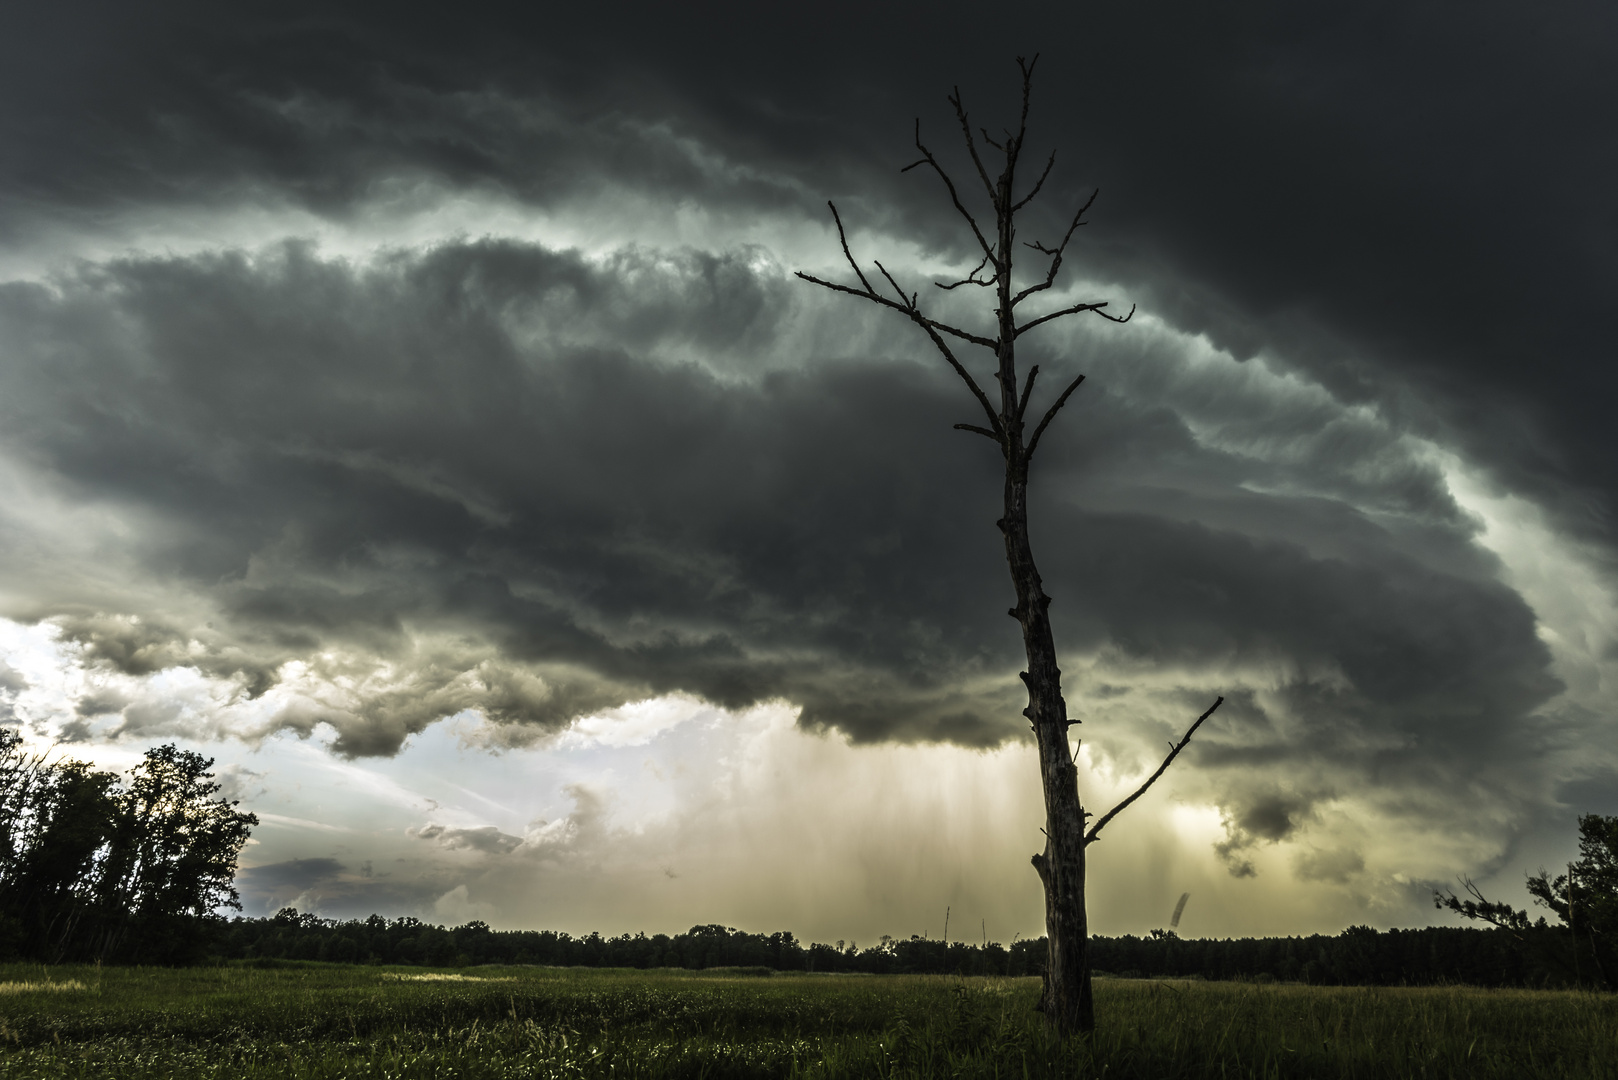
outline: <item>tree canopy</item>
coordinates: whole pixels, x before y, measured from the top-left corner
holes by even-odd
[[[212,760],[170,744],[148,750],[125,784],[117,774],[94,770],[87,763],[27,753],[16,730],[0,729],[0,955],[25,956],[50,962],[93,959],[167,963],[191,960],[202,939],[194,932],[197,922],[215,917],[221,908],[241,909],[233,882],[238,855],[258,819],[217,796],[220,786],[211,775]]]

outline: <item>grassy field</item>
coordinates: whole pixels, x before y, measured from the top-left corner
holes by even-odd
[[[1035,1014],[1036,980],[794,975],[742,971],[648,972],[479,967],[455,972],[328,965],[270,968],[110,969],[0,965],[0,1078],[116,1076],[122,1078],[268,1078],[701,1077],[1429,1077],[1618,1077],[1618,998],[1580,993],[1436,989],[1355,989],[1121,980],[1097,981],[1099,1035],[1089,1044],[1054,1045],[1043,1036]]]

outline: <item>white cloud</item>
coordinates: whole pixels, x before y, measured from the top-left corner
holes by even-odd
[[[719,716],[713,708],[698,700],[682,695],[676,695],[635,702],[575,721],[559,739],[557,745],[564,749],[583,748],[593,746],[622,747],[643,746],[684,723],[703,720],[712,722]]]
[[[1552,651],[1557,675],[1567,684],[1566,698],[1615,720],[1613,691],[1618,688],[1618,589],[1613,582],[1611,555],[1558,530],[1540,507],[1519,495],[1504,492],[1454,454],[1430,445],[1427,451],[1438,464],[1458,502],[1483,524],[1477,541],[1500,558],[1503,580],[1524,597],[1538,618],[1542,638]]]
[[[432,915],[446,925],[461,925],[476,919],[485,921],[495,914],[491,905],[471,900],[468,888],[465,884],[459,884],[436,899],[432,906]]]

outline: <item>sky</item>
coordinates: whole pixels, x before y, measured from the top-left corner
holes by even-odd
[[[1431,895],[1464,876],[1521,905],[1523,875],[1571,857],[1578,813],[1618,813],[1618,454],[1610,419],[1618,266],[1618,13],[1556,0],[1542,5],[1041,4],[981,5],[16,4],[0,17],[0,716],[39,749],[121,770],[167,741],[211,756],[225,792],[260,818],[237,878],[245,915],[300,911],[613,934],[715,923],[824,941],[942,933],[1001,941],[1042,933],[1040,799],[998,516],[999,454],[951,424],[981,420],[960,383],[906,319],[794,277],[849,279],[826,204],[835,200],[863,266],[877,259],[942,318],[988,327],[984,298],[933,289],[977,262],[938,179],[910,170],[917,129],[949,169],[969,168],[947,98],[954,87],[990,134],[1014,121],[1018,57],[1036,55],[1029,152],[1057,163],[1019,235],[1048,242],[1097,189],[1048,307],[1102,299],[1133,320],[1063,319],[1020,342],[1047,399],[1077,373],[1087,380],[1042,442],[1030,496],[1034,548],[1048,590],[1086,804],[1099,812],[1133,789],[1216,694],[1227,700],[1164,779],[1090,850],[1091,928],[1110,935],[1163,927],[1184,891],[1186,936],[1306,933],[1448,922]]]

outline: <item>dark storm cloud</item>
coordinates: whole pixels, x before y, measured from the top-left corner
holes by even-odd
[[[1613,17],[1586,6],[1379,7],[1330,13],[1267,5],[1070,6],[985,21],[977,10],[792,8],[456,10],[168,5],[17,11],[0,37],[0,240],[59,273],[0,287],[0,444],[67,499],[137,522],[108,545],[150,589],[104,599],[65,553],[16,569],[8,615],[53,619],[92,664],[135,675],[191,664],[257,698],[297,677],[352,690],[283,710],[272,723],[304,733],[329,720],[344,754],[387,754],[441,715],[478,708],[520,741],[622,701],[683,689],[730,707],[779,697],[858,739],[947,739],[978,746],[1020,735],[1017,650],[997,543],[993,454],[948,427],[974,417],[944,373],[876,359],[924,355],[923,344],[806,295],[756,246],[671,251],[624,246],[597,259],[520,242],[454,242],[348,263],[296,241],[257,252],[73,263],[75,237],[102,229],[161,251],[167,215],[260,211],[302,210],[337,225],[461,196],[609,219],[639,203],[762,224],[821,222],[830,196],[854,224],[915,236],[925,251],[964,254],[963,237],[925,177],[899,175],[916,114],[937,147],[954,152],[943,92],[956,81],[991,130],[1007,115],[1014,54],[1042,49],[1034,137],[1061,150],[1045,224],[1093,183],[1105,189],[1068,268],[1110,282],[1145,314],[1231,351],[1246,371],[1300,372],[1330,390],[1307,400],[1203,370],[1129,335],[1027,341],[1047,370],[1093,376],[1042,466],[1034,522],[1064,649],[1164,669],[1189,685],[1236,684],[1196,758],[1219,783],[1233,854],[1289,835],[1326,793],[1372,782],[1402,793],[1476,783],[1550,739],[1536,712],[1558,690],[1528,607],[1506,588],[1438,468],[1400,440],[1427,436],[1551,509],[1562,528],[1610,543],[1612,298],[1618,281]],[[1114,670],[1071,693],[1088,738],[1145,706]],[[1297,815],[1239,790],[1233,776],[1267,769],[1293,778]],[[90,694],[82,710],[120,710],[124,732],[173,722],[134,700]],[[809,364],[777,361],[787,335],[829,325],[860,340],[815,337]],[[1352,874],[1355,853],[1331,850],[1298,870],[1331,881]],[[1186,687],[1166,687],[1148,712],[1201,710]]]
[[[1288,839],[1311,818],[1314,805],[1323,796],[1282,790],[1243,792],[1225,809],[1227,839],[1215,845],[1215,851],[1227,864],[1232,875],[1238,877],[1256,877],[1256,871],[1252,861],[1245,853],[1262,842],[1274,843]],[[1328,874],[1339,873],[1331,859],[1310,861],[1304,868],[1303,876],[1307,877],[1319,871]]]
[[[357,869],[331,857],[297,859],[241,869],[234,880],[245,912],[252,916],[270,915],[286,907],[297,907],[302,913],[344,918],[361,918],[380,910],[430,912],[433,900],[449,887],[430,872],[408,877],[374,872],[370,862],[363,862]]]
[[[1192,3],[1025,10],[987,22],[968,10],[774,9],[719,4],[703,8],[468,10],[341,5],[213,8],[176,4],[21,8],[6,18],[0,228],[16,237],[60,216],[85,221],[128,208],[290,203],[340,217],[367,201],[403,198],[417,181],[553,205],[612,186],[670,205],[692,198],[739,211],[819,215],[823,197],[862,200],[851,221],[906,220],[940,246],[965,240],[923,179],[900,176],[912,115],[924,115],[935,143],[948,149],[953,133],[941,96],[959,82],[992,129],[1010,102],[1012,54],[1043,49],[1035,132],[1064,151],[1056,201],[1096,182],[1106,189],[1079,261],[1128,285],[1130,298],[1245,355],[1265,350],[1307,367],[1345,397],[1376,403],[1463,447],[1508,482],[1553,502],[1567,527],[1606,537],[1617,476],[1601,403],[1612,396],[1610,328],[1618,282],[1618,152],[1609,136],[1618,114],[1608,69],[1618,43],[1618,16],[1590,4],[1508,5],[1379,5],[1326,12],[1259,3],[1235,13]]]
[[[820,377],[782,375],[732,390],[696,368],[638,362],[621,353],[562,345],[554,355],[524,356],[511,339],[565,307],[559,320],[574,334],[597,303],[611,307],[616,261],[581,290],[578,258],[506,245],[478,245],[356,276],[292,247],[253,266],[236,257],[122,265],[67,284],[60,299],[23,285],[5,296],[12,343],[37,349],[40,363],[18,366],[8,413],[10,436],[93,496],[139,501],[168,523],[142,554],[151,572],[211,593],[235,625],[194,662],[257,689],[280,664],[335,643],[392,657],[409,650],[406,623],[491,634],[509,659],[567,669],[541,683],[490,663],[455,667],[461,656],[411,655],[412,678],[368,704],[379,710],[346,727],[345,751],[383,753],[436,717],[475,704],[494,717],[555,727],[584,712],[663,690],[691,689],[729,705],[785,694],[810,705],[810,718],[880,735],[894,727],[921,736],[941,700],[959,736],[998,739],[970,694],[939,685],[946,667],[982,668],[982,650],[968,632],[910,625],[891,597],[970,598],[959,567],[928,575],[955,522],[937,503],[955,480],[910,447],[943,444],[946,461],[970,461],[941,420],[938,382],[900,371],[841,369]],[[56,612],[87,658],[137,675],[192,656],[209,629],[176,630],[160,611],[134,615]],[[721,326],[731,294],[665,311],[664,341],[686,320]],[[139,334],[100,337],[89,350],[60,346],[132,317]],[[933,401],[933,415],[888,415],[916,393]],[[937,517],[909,527],[888,517],[897,506]],[[224,340],[242,341],[242,352],[220,355]]]
[[[296,895],[322,883],[336,879],[348,869],[338,860],[330,858],[309,858],[292,860],[245,869],[238,876],[238,885],[245,891]]]
[[[1536,639],[1533,615],[1509,589],[1456,577],[1385,551],[1374,564],[1312,558],[1299,548],[1147,518],[1103,517],[1074,513],[1061,533],[1070,541],[1053,551],[1053,571],[1074,580],[1076,616],[1064,624],[1065,640],[1113,646],[1125,654],[1170,663],[1193,663],[1217,656],[1271,657],[1317,674],[1282,683],[1290,713],[1319,718],[1320,738],[1331,739],[1345,713],[1360,710],[1381,724],[1418,729],[1447,713],[1467,717],[1474,738],[1501,735],[1561,687],[1547,672],[1549,653]],[[1248,751],[1214,739],[1201,752],[1210,764],[1239,759]]]
[[[163,608],[112,614],[60,607],[48,582],[35,582],[24,615],[56,618],[87,659],[133,675],[187,663],[261,694],[296,660],[320,678],[361,684],[347,706],[288,711],[278,722],[297,731],[333,722],[344,754],[387,754],[435,719],[468,708],[539,735],[591,711],[654,694],[685,690],[734,708],[777,697],[802,705],[805,725],[837,727],[859,739],[946,739],[981,746],[1017,736],[1016,650],[992,519],[997,488],[992,455],[952,430],[963,395],[935,368],[870,361],[773,372],[734,382],[688,362],[653,360],[602,344],[614,329],[646,347],[692,336],[710,353],[770,348],[769,330],[795,301],[778,273],[722,256],[638,262],[628,254],[595,262],[516,243],[482,242],[387,258],[363,271],[292,245],[261,255],[131,260],[0,293],[9,354],[4,424],[9,443],[87,499],[133,503],[164,525],[130,541],[143,572],[216,612],[208,627],[186,626]],[[1037,517],[1062,642],[1080,655],[1100,650],[1189,672],[1215,664],[1291,667],[1267,706],[1312,733],[1309,741],[1278,741],[1264,709],[1202,751],[1210,768],[1331,752],[1389,773],[1404,767],[1355,745],[1428,741],[1422,760],[1487,758],[1556,687],[1522,600],[1452,555],[1468,533],[1442,529],[1415,550],[1345,508],[1333,531],[1312,524],[1319,502],[1243,492],[1244,461],[1198,445],[1171,412],[1143,418],[1126,400],[1101,395],[1086,403],[1070,437],[1053,442],[1052,476],[1081,490],[1098,474],[1127,489],[1170,474],[1183,477],[1171,512],[1107,512],[1052,498]],[[1421,494],[1397,501],[1450,523],[1453,504]],[[169,721],[170,711],[128,708],[121,730]],[[1325,531],[1359,533],[1320,555],[1303,543]],[[388,678],[367,674],[367,657],[387,662]]]

